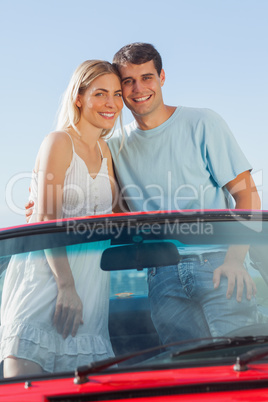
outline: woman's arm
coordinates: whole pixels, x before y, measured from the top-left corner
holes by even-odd
[[[65,133],[59,132],[53,132],[48,135],[43,142],[40,148],[35,166],[35,171],[38,172],[38,201],[37,220],[40,221],[58,219],[62,217],[62,205],[63,189],[66,171],[71,162],[72,156],[72,146],[70,138]]]
[[[66,133],[55,132],[48,135],[42,144],[37,159],[35,169],[38,173],[38,185],[37,220],[42,221],[57,219],[62,218],[62,208],[63,190],[66,171],[70,164],[72,159],[72,144]],[[65,248],[50,249],[45,251],[47,260],[54,276],[58,289],[58,293],[55,312],[53,322],[56,327],[58,332],[65,338],[70,334],[75,335],[80,324],[82,324],[82,303],[76,291],[73,277]]]

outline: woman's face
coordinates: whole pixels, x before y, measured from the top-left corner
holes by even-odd
[[[95,79],[87,89],[83,95],[78,95],[76,105],[80,108],[81,114],[80,122],[87,122],[96,128],[103,129],[110,129],[114,126],[116,119],[123,107],[122,93],[120,80],[118,76],[112,73],[108,73]]]

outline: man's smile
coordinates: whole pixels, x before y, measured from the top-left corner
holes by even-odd
[[[146,96],[137,98],[132,98],[133,101],[137,103],[142,102],[144,102],[151,98],[152,95],[148,95],[150,96]]]

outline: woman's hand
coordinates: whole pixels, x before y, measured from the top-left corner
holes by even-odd
[[[76,334],[80,324],[83,324],[82,314],[83,312],[83,306],[80,298],[75,288],[75,283],[69,263],[66,248],[64,247],[59,247],[52,249],[46,249],[45,252],[46,257],[55,279],[57,285],[58,291],[54,316],[53,319],[53,323],[56,328],[58,333],[62,335],[64,339],[70,334],[74,337]]]
[[[83,312],[83,306],[79,296],[76,291],[74,285],[58,288],[58,293],[55,312],[53,319],[53,323],[56,328],[58,333],[62,334],[64,340],[70,333],[73,337],[76,335],[79,325],[83,324],[82,314]]]

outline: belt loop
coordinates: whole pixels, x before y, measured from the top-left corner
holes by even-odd
[[[204,259],[203,254],[198,254],[198,259],[200,264],[203,265],[204,261]]]

